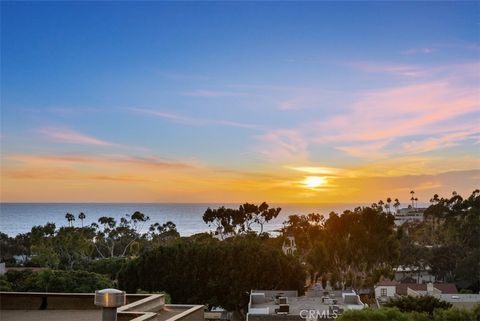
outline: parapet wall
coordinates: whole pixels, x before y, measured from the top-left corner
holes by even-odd
[[[165,299],[163,294],[127,294],[126,298],[127,304],[121,307],[117,310],[117,315],[118,321],[138,321],[159,320],[158,316],[163,314],[168,310],[168,317],[162,319],[166,321],[204,321],[204,309],[203,305],[165,305]],[[73,310],[99,310],[100,308],[94,305],[94,293],[44,293],[22,292],[0,292],[0,310]]]

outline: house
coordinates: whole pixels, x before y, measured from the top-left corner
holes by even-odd
[[[403,283],[393,280],[384,280],[374,285],[375,297],[378,305],[382,305],[392,298],[409,295],[412,296],[417,296],[430,295],[441,299],[446,298],[449,296],[458,296],[458,291],[454,283],[426,283],[422,284],[414,283]]]
[[[407,207],[409,208],[404,208],[397,210],[397,211],[394,215],[395,219],[394,221],[396,226],[400,226],[407,222],[422,222],[424,219],[424,213],[426,209],[427,208],[421,208]]]
[[[427,265],[428,266],[420,267],[422,266],[415,267],[401,266],[401,265],[393,269],[395,273],[394,279],[400,282],[404,282],[407,280],[411,281],[407,283],[434,283],[436,280],[435,276],[431,272],[431,267]]]
[[[375,296],[376,300],[381,302],[383,303],[396,296],[396,289],[400,282],[393,280],[383,280],[375,285],[374,288]]]

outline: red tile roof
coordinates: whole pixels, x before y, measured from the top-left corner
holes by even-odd
[[[407,288],[410,288],[411,290],[418,291],[427,291],[427,284],[407,283],[403,283],[398,285],[396,289],[396,293],[400,295],[407,295]],[[458,292],[457,288],[456,288],[455,284],[451,283],[435,283],[433,287],[439,290],[444,294],[457,294]]]
[[[391,280],[385,279],[383,280],[382,280],[375,285],[378,286],[396,286],[400,284],[400,283],[394,280]]]

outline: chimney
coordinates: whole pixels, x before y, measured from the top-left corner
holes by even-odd
[[[434,287],[434,286],[432,282],[428,282],[430,283],[427,283],[427,294],[431,295],[432,293],[433,295]]]
[[[117,307],[125,305],[126,301],[126,292],[115,289],[102,289],[104,290],[99,290],[95,292],[95,297],[94,304],[98,306],[102,307],[102,321],[117,321]]]

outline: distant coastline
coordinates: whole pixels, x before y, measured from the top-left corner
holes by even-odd
[[[27,203],[1,202],[0,207],[0,231],[10,236],[28,232],[36,225],[43,225],[48,222],[54,223],[58,226],[66,226],[65,214],[69,212],[77,216],[81,211],[86,214],[85,224],[87,225],[97,221],[100,216],[111,216],[118,219],[123,215],[139,211],[149,216],[152,223],[159,222],[173,221],[177,226],[179,233],[183,236],[209,231],[209,226],[203,222],[202,215],[208,207],[215,208],[221,206],[238,208],[239,203]],[[269,205],[282,208],[279,217],[266,225],[266,232],[272,232],[279,228],[289,215],[298,214],[319,213],[327,217],[331,210],[340,213],[348,209],[352,209],[358,206],[365,206],[370,204],[355,204],[349,203],[337,204],[333,203],[325,204],[280,204],[273,203]],[[74,222],[75,226],[81,223]]]

